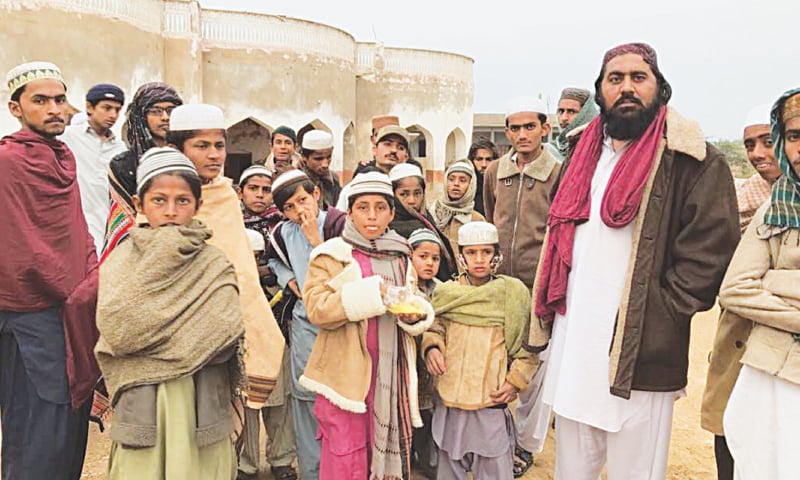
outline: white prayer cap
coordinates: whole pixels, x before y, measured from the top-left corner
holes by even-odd
[[[264,238],[262,234],[254,230],[245,228],[245,230],[252,249],[255,252],[260,252],[265,250],[265,242]]]
[[[170,131],[185,131],[226,129],[223,111],[217,106],[206,104],[188,104],[178,106],[171,111],[170,118],[170,123],[169,127]]]
[[[767,104],[763,104],[755,107],[748,111],[744,124],[743,129],[753,126],[760,125],[765,125],[769,126],[771,122],[770,116],[771,112],[771,105]]]
[[[350,183],[349,186],[348,201],[352,200],[354,197],[366,194],[379,194],[394,197],[393,190],[389,177],[383,173],[379,172],[368,172],[357,175]]]
[[[493,245],[499,243],[499,238],[497,229],[493,224],[482,221],[475,221],[462,225],[458,231],[458,246],[483,245]]]
[[[292,169],[281,174],[273,181],[272,190],[273,195],[282,189],[292,184],[298,183],[310,179],[302,170],[296,169]]]
[[[240,176],[238,185],[241,187],[244,182],[249,178],[253,176],[260,175],[266,176],[272,179],[272,172],[268,169],[262,165],[256,164],[245,169]]]
[[[147,181],[158,175],[169,172],[182,171],[190,172],[199,178],[196,168],[189,158],[179,151],[170,147],[153,147],[145,152],[140,159],[137,171],[137,194],[141,195],[141,190]]]
[[[54,63],[37,61],[22,64],[13,68],[7,73],[6,82],[9,92],[12,96],[21,87],[35,80],[42,79],[54,79],[59,81],[63,84],[65,84],[61,71]]]
[[[333,147],[333,138],[331,134],[322,130],[312,130],[305,133],[302,140],[302,148],[308,150],[321,150],[331,148]]]
[[[408,240],[409,243],[413,248],[423,242],[430,242],[438,244],[441,248],[445,248],[441,240],[436,233],[426,228],[420,228],[413,231],[409,237]]]
[[[526,96],[524,97],[518,97],[513,99],[508,103],[505,116],[506,120],[510,116],[517,113],[527,112],[547,115],[547,105],[543,100],[535,97]]]
[[[391,182],[399,181],[404,178],[415,176],[420,178],[424,180],[422,173],[420,168],[415,165],[407,163],[396,164],[390,171],[389,174],[389,178]]]

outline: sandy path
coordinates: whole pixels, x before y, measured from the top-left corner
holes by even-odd
[[[673,425],[668,475],[669,480],[715,480],[716,474],[713,453],[713,436],[699,427],[700,405],[706,375],[708,354],[712,346],[719,309],[715,308],[709,312],[700,314],[693,320],[688,393],[687,397],[677,401]],[[82,479],[105,479],[106,462],[110,444],[106,436],[92,426],[86,462]],[[553,476],[555,443],[552,439],[552,429],[551,438],[547,443],[544,452],[536,458],[537,465],[523,478],[527,480],[551,480]],[[259,480],[264,480],[273,478],[267,473],[262,473]]]

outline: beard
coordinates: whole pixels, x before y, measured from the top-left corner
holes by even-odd
[[[611,108],[606,108],[606,103],[604,98],[600,97],[601,113],[605,120],[606,132],[611,138],[624,141],[638,139],[647,129],[657,115],[662,103],[657,99],[647,106],[640,100],[631,94],[623,94],[615,103]],[[637,104],[640,108],[632,110],[630,106],[625,106],[623,111],[622,103],[628,101]]]

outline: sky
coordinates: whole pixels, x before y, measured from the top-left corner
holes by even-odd
[[[409,0],[400,2],[307,0],[288,2],[253,0],[199,0],[204,8],[249,11],[311,20],[343,29],[359,41],[378,41],[387,46],[450,51],[474,58],[474,112],[479,113],[501,113],[510,99],[520,95],[542,95],[554,112],[562,87],[575,86],[592,89],[605,51],[621,43],[644,41],[656,48],[660,69],[674,89],[670,105],[699,123],[708,138],[740,139],[744,120],[752,106],[774,102],[784,90],[800,85],[800,57],[797,51],[797,0],[670,0],[658,2],[622,0],[578,0],[568,1],[507,0],[476,2],[472,0]]]

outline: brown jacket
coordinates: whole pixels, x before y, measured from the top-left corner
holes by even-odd
[[[611,394],[628,399],[632,390],[655,391],[675,391],[686,387],[687,379],[690,322],[693,315],[713,306],[723,275],[739,239],[738,214],[733,180],[723,154],[705,141],[702,131],[696,123],[669,109],[666,122],[666,134],[659,147],[653,169],[647,182],[635,224],[632,259],[627,275],[610,351],[609,381]],[[532,318],[529,348],[543,349],[549,341],[552,326]],[[568,158],[562,171],[568,168]],[[533,296],[535,304],[536,285]]]
[[[513,149],[498,160],[490,164],[485,173],[484,186],[485,219],[496,226],[499,234],[500,248],[504,258],[497,273],[519,278],[529,289],[533,286],[535,274],[544,237],[551,200],[551,191],[562,166],[547,148],[543,148],[539,157],[528,165],[521,174],[511,157],[515,153]]]
[[[320,328],[305,369],[299,381],[300,385],[325,397],[341,409],[356,413],[366,413],[366,400],[371,380],[371,359],[367,350],[366,335],[368,319],[385,313],[386,309],[380,291],[380,277],[374,275],[363,279],[360,267],[352,255],[352,247],[340,238],[332,238],[312,250],[308,272],[303,289],[303,299],[310,322]],[[412,420],[415,426],[421,425],[417,402],[416,355],[416,345],[411,337],[422,334],[434,321],[433,309],[427,303],[428,318],[412,325],[396,321],[403,332],[402,339],[406,344],[407,365],[411,366],[409,394]],[[416,273],[409,263],[407,283],[416,287]]]
[[[764,215],[768,205],[764,205],[756,214],[736,252],[724,280],[720,293],[720,302],[723,307],[753,322],[753,326],[741,360],[743,364],[800,386],[800,341],[794,338],[800,331],[800,292],[797,287],[800,277],[800,229],[785,229],[763,225]]]

